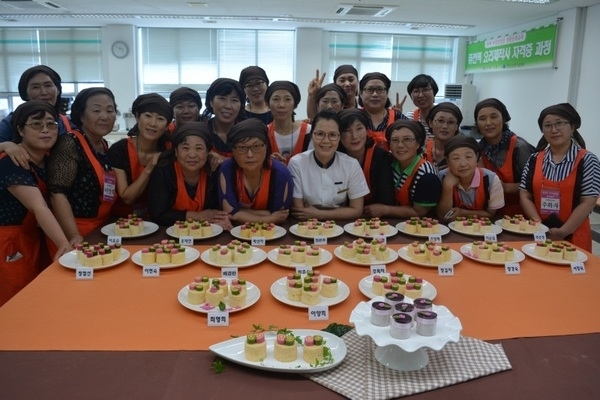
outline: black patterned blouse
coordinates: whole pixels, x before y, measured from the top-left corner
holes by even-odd
[[[21,186],[37,186],[36,174],[42,181],[46,181],[46,171],[32,163],[30,164],[35,171],[35,174],[31,170],[27,170],[19,166],[15,166],[10,157],[6,156],[0,159],[0,225],[4,226],[11,225],[20,225],[27,214],[28,210],[22,203],[9,192],[8,188],[11,186],[23,185]]]
[[[92,165],[85,155],[82,145],[71,133],[59,137],[53,149],[48,165],[48,192],[53,193],[61,193],[65,194],[71,206],[75,218],[93,218],[97,216],[100,204],[100,184]],[[103,154],[93,151],[96,157],[104,167],[106,171],[110,170],[110,161],[107,153]]]

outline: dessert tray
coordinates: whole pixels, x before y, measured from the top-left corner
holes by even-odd
[[[460,252],[468,258],[481,263],[493,265],[503,266],[507,263],[516,263],[521,262],[525,259],[525,255],[520,251],[515,248],[514,251],[514,259],[509,261],[496,261],[480,259],[476,255],[472,253],[471,248],[471,244],[466,244],[461,246]]]
[[[437,268],[440,265],[444,264],[449,263],[453,265],[457,264],[463,260],[462,255],[458,252],[450,248],[451,254],[451,260],[448,262],[442,262],[442,264],[435,264],[428,261],[421,262],[416,260],[408,255],[408,246],[404,246],[398,250],[398,254],[400,258],[413,264],[426,267],[433,267]]]
[[[62,255],[59,259],[59,264],[66,268],[71,269],[75,269],[84,266],[79,263],[77,259],[77,255],[76,251],[72,251]],[[105,269],[117,266],[127,260],[130,256],[130,252],[122,247],[121,249],[121,257],[113,262],[113,263],[92,268],[95,270]]]
[[[300,308],[309,308],[310,306],[299,301],[293,301],[288,298],[286,294],[287,292],[287,278],[284,277],[277,280],[272,284],[270,289],[271,293],[276,300],[288,305]],[[350,295],[350,290],[347,284],[338,279],[338,296],[331,298],[320,296],[320,302],[314,306],[332,306],[342,302]]]
[[[384,301],[384,297],[376,297],[370,301],[359,303],[351,313],[350,322],[354,323],[358,336],[370,336],[376,344],[375,357],[381,364],[389,368],[402,371],[409,371],[421,369],[427,365],[429,360],[428,356],[424,349],[429,348],[436,351],[441,350],[448,342],[459,342],[462,327],[460,320],[444,306],[433,305],[432,309],[437,315],[436,335],[430,337],[418,335],[415,326],[412,327],[410,338],[402,340],[391,337],[389,325],[382,327],[374,325],[370,322],[371,310],[371,304],[376,301]],[[411,298],[405,298],[406,302],[412,303]]]
[[[351,235],[367,239],[375,237],[373,236],[375,235],[365,234],[360,234],[356,233],[353,231],[354,223],[349,223],[343,226],[344,231]],[[399,230],[391,225],[388,225],[388,233],[381,235],[387,237],[391,237],[397,234]]]
[[[275,227],[275,231],[272,237],[265,237],[266,242],[267,241],[277,239],[282,237],[285,236],[286,232],[285,228],[276,225]],[[241,230],[240,226],[236,226],[230,230],[230,234],[236,238],[240,240],[249,241],[252,239],[250,238],[241,236]]]
[[[411,236],[418,237],[424,237],[426,238],[430,236],[430,234],[414,233],[405,232],[406,222],[401,222],[396,225],[398,232]],[[438,224],[439,228],[439,232],[435,233],[431,233],[434,235],[442,235],[442,236],[447,234],[451,231],[450,230],[447,226],[440,224]]]
[[[160,264],[156,264],[162,269],[170,269],[182,267],[187,265],[198,259],[200,254],[198,250],[192,247],[184,246],[186,250],[185,253],[185,262],[178,264],[171,264],[173,263],[158,265]],[[136,264],[140,266],[145,266],[142,262],[142,251],[140,250],[132,255],[131,260]]]
[[[250,307],[258,301],[261,295],[260,289],[255,285],[248,281],[246,281],[247,289],[246,305],[239,308],[233,308],[228,306],[227,297],[226,297],[224,302],[227,306],[224,311],[231,313],[243,310]],[[177,298],[181,305],[193,311],[201,313],[207,313],[211,311],[221,311],[216,307],[211,307],[207,304],[202,304],[198,305],[192,304],[187,301],[187,297],[188,285],[185,285],[178,293]]]
[[[495,221],[494,224],[500,227],[504,230],[508,232],[509,232],[522,235],[532,235],[535,233],[533,232],[527,232],[520,230],[507,228],[502,226],[502,219]],[[548,227],[542,224],[540,224],[538,231],[538,232],[542,232],[544,233],[549,231]]]
[[[499,234],[503,231],[503,227],[493,224],[492,223],[491,228],[489,232],[467,232],[460,230],[456,228],[456,223],[455,221],[448,223],[448,227],[455,232],[461,234],[469,236],[480,237],[484,237],[486,233],[493,234]]]
[[[570,266],[572,262],[584,262],[588,260],[588,256],[580,250],[577,250],[577,259],[572,261],[563,259],[561,260],[553,260],[546,257],[535,254],[535,249],[536,243],[530,243],[522,246],[522,251],[528,256],[541,262],[559,265]]]
[[[231,339],[215,344],[209,347],[212,352],[229,361],[252,368],[276,372],[291,373],[311,373],[323,371],[334,368],[342,362],[346,356],[347,350],[345,343],[342,339],[330,333],[318,330],[298,329],[294,329],[290,331],[296,336],[303,337],[308,336],[321,335],[325,342],[324,346],[328,347],[333,358],[332,364],[313,366],[303,360],[303,353],[302,346],[298,346],[298,357],[296,361],[290,362],[283,362],[277,361],[274,357],[274,345],[276,336],[276,332],[265,332],[265,338],[267,345],[267,356],[264,360],[257,362],[252,362],[245,359],[244,352],[244,345],[246,336]]]
[[[352,264],[364,266],[377,265],[385,265],[393,262],[398,259],[398,253],[390,248],[387,248],[389,255],[388,259],[384,261],[378,260],[373,256],[371,256],[371,262],[362,262],[354,258],[350,258],[342,257],[341,250],[342,246],[339,246],[334,249],[334,255],[341,260]]]
[[[332,253],[325,249],[320,248],[320,260],[317,264],[313,265],[309,265],[305,263],[300,263],[292,262],[289,264],[284,264],[277,260],[278,248],[270,250],[267,254],[267,258],[275,264],[280,266],[289,268],[304,267],[308,266],[313,267],[317,267],[322,266],[330,262],[333,258]]]
[[[362,294],[371,299],[378,297],[372,291],[373,275],[369,275],[360,280],[358,286]],[[437,296],[437,290],[434,285],[427,281],[423,280],[422,294],[420,297],[426,298],[432,300]],[[379,274],[382,275],[389,276],[389,274]],[[405,274],[405,278],[411,276]],[[410,298],[409,296],[405,296],[406,298]]]
[[[199,237],[193,237],[194,241],[199,240],[203,240],[215,237],[219,235],[223,232],[223,228],[219,225],[215,224],[211,224],[212,232],[212,234],[207,236]],[[176,235],[174,232],[174,228],[175,227],[171,226],[166,229],[166,231],[167,235],[174,238],[180,238],[180,236]]]
[[[323,236],[328,238],[332,238],[337,237],[343,234],[345,229],[338,225],[334,225],[333,229],[333,233],[329,235],[316,235],[319,236]],[[295,224],[289,228],[289,232],[298,237],[304,238],[307,239],[314,239],[315,236],[311,236],[299,234],[298,231],[298,226],[299,225]]]
[[[159,226],[152,222],[148,221],[144,221],[144,226],[142,232],[138,234],[134,235],[120,236],[124,239],[135,238],[140,237],[147,236],[159,230]],[[115,223],[110,224],[106,225],[101,228],[101,233],[107,236],[117,236],[114,231]]]
[[[200,257],[203,262],[207,264],[212,266],[221,268],[226,267],[231,267],[244,268],[253,266],[258,264],[264,261],[267,257],[266,252],[263,250],[256,247],[251,247],[253,252],[252,257],[248,263],[242,264],[233,263],[227,264],[220,264],[214,261],[210,260],[210,249],[206,250],[201,253]]]

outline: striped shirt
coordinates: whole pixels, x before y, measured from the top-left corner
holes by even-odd
[[[588,151],[586,152],[581,161],[583,164],[583,174],[581,182],[581,187],[576,189],[579,193],[580,197],[600,197],[600,161],[596,155]],[[576,157],[580,147],[574,144],[570,148],[565,157],[559,163],[555,163],[552,159],[551,151],[549,147],[546,150],[542,166],[543,175],[547,179],[553,181],[562,181],[569,175],[573,168]],[[520,189],[526,190],[531,193],[533,192],[533,182],[534,168],[539,152],[532,155],[524,168],[520,184]]]
[[[394,161],[392,165],[394,186],[397,190],[402,187],[404,183],[410,176],[415,175],[409,190],[409,197],[412,204],[429,207],[437,205],[441,194],[441,182],[437,175],[435,167],[430,162],[425,162],[414,172],[414,167],[421,157],[418,155],[410,166],[401,172],[398,161]]]

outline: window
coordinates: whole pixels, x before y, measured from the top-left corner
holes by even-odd
[[[187,86],[198,90],[204,99],[204,94],[212,82],[220,76],[238,80],[241,69],[251,65],[259,65],[266,71],[270,81],[279,80],[294,80],[295,31],[232,30],[218,29],[200,29],[186,28],[178,29],[156,28],[139,28],[139,40],[141,52],[141,93],[157,92],[168,98],[170,92],[181,86]]]
[[[9,28],[11,29],[0,29],[0,52],[3,56],[0,60],[0,115],[17,107],[22,101],[18,93],[18,82],[23,72],[30,67],[42,64],[47,65],[57,71],[61,77],[63,84],[63,96],[69,97],[74,96],[77,92],[71,92],[65,82],[85,82],[95,86],[102,85],[102,65],[101,32],[100,28],[30,29]]]
[[[410,81],[415,76],[422,73],[430,75],[435,79],[440,89],[439,95],[443,96],[443,89],[446,83],[452,81],[451,74],[453,63],[453,51],[454,37],[413,36],[341,32],[331,32],[329,46],[330,62],[328,75],[333,77],[333,73],[339,65],[348,64],[354,65],[359,72],[359,78],[366,73],[373,72],[380,72],[385,74],[393,81]]]

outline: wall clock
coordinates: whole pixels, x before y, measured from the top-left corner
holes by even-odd
[[[129,51],[128,47],[126,43],[122,41],[116,41],[112,44],[111,48],[112,54],[116,57],[121,59],[126,57],[127,56]]]

